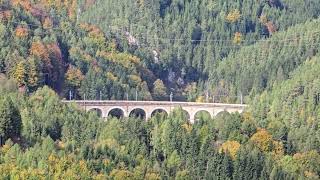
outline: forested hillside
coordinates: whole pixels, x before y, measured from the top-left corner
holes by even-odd
[[[214,0],[60,0],[0,0],[0,179],[112,179],[116,180],[131,179],[239,179],[280,180],[310,179],[315,180],[320,178],[320,53],[320,5],[319,0],[240,0],[234,1]],[[101,118],[94,112],[85,112],[74,104],[65,104],[60,101],[64,98],[80,99],[134,99],[137,92],[139,100],[167,100],[169,92],[174,92],[174,100],[205,101],[207,91],[217,102],[240,103],[239,94],[243,94],[248,107],[243,113],[223,113],[213,118],[203,111],[197,115],[197,121],[192,125],[180,107],[168,115],[159,113],[146,121],[136,118]]]
[[[149,89],[153,89],[153,84],[156,80],[152,72],[146,68],[140,58],[129,53],[119,49],[115,39],[110,36],[106,36],[104,32],[97,26],[86,23],[77,23],[76,9],[77,5],[77,1],[73,0],[67,1],[37,1],[33,2],[26,0],[17,0],[7,1],[1,1],[0,22],[1,50],[0,57],[0,72],[17,81],[20,88],[27,92],[31,92],[44,85],[48,85],[54,89],[63,97],[69,97],[70,90],[72,98],[84,98],[84,94],[89,99],[123,99],[128,92],[129,99],[133,97],[138,90],[140,99],[152,99]],[[158,88],[165,88],[159,79]],[[158,96],[157,91],[153,96]]]
[[[222,114],[212,119],[204,113],[195,124],[191,125],[181,109],[175,109],[168,117],[163,114],[158,114],[147,121],[132,118],[124,119],[109,118],[105,122],[93,113],[86,113],[71,105],[62,104],[56,94],[47,87],[38,89],[34,94],[28,97],[18,93],[18,86],[12,81],[0,76],[0,83],[4,86],[0,87],[0,138],[2,145],[0,149],[0,179],[40,179],[44,178],[55,179],[188,179],[303,179],[319,179],[320,172],[319,135],[317,116],[304,119],[304,113],[298,113],[285,106],[278,111],[287,111],[289,116],[279,116],[277,111],[272,110],[265,119],[256,118],[263,105],[269,105],[261,100],[257,100],[262,104],[253,106],[257,108],[252,117],[251,113],[235,114]],[[277,101],[271,105],[272,109],[282,103],[286,95],[291,95],[291,90],[295,90],[295,85],[299,84],[300,78],[308,77],[305,86],[310,82],[316,83],[319,79],[316,71],[319,67],[319,57],[307,62],[293,74],[293,79],[278,87],[282,93],[272,95]],[[305,69],[311,69],[310,74],[300,75]],[[298,109],[298,101],[290,101]],[[304,93],[299,95],[299,99],[303,99]],[[313,107],[310,102],[308,109]],[[269,123],[265,129],[265,123]]]
[[[245,95],[249,95],[253,96],[260,93],[265,90],[271,90],[275,85],[280,84],[285,80],[289,78],[289,74],[302,64],[308,59],[312,58],[319,53],[320,43],[320,30],[319,19],[300,24],[288,29],[289,30],[274,34],[271,38],[256,43],[250,46],[244,47],[237,52],[230,53],[228,57],[224,58],[210,73],[210,85],[219,89],[223,89],[230,94],[233,95],[241,92]]]
[[[143,59],[156,76],[164,81],[167,87],[174,88],[176,94],[184,94],[183,89],[189,90],[193,82],[197,82],[197,90],[193,96],[187,98],[194,101],[208,89],[215,95],[219,95],[219,84],[215,82],[206,83],[207,78],[217,69],[217,63],[230,56],[237,57],[237,52],[247,45],[255,44],[262,40],[267,40],[274,35],[278,36],[276,40],[284,43],[301,35],[309,35],[313,32],[306,33],[301,31],[290,31],[290,35],[279,36],[277,32],[283,32],[292,26],[317,18],[320,12],[320,5],[318,0],[263,0],[259,1],[253,0],[239,0],[235,1],[215,0],[190,1],[178,0],[145,0],[129,1],[107,0],[85,0],[78,9],[82,21],[97,24],[106,32],[113,34],[119,39],[127,41],[129,45],[120,43],[125,50],[132,52]],[[271,74],[275,70],[270,68],[266,74]],[[304,46],[304,42],[297,42]],[[245,88],[243,94],[247,93]],[[231,92],[235,94],[240,92]],[[233,89],[236,91],[241,89]]]

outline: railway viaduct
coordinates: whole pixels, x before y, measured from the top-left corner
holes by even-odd
[[[75,103],[79,106],[87,111],[96,111],[102,118],[106,118],[116,113],[122,117],[128,117],[132,115],[137,112],[147,120],[152,117],[155,113],[159,112],[163,112],[169,114],[174,108],[181,107],[188,115],[190,121],[192,124],[195,120],[195,117],[197,113],[204,111],[210,114],[211,118],[222,112],[227,112],[231,113],[236,112],[242,113],[247,105],[241,104],[233,104],[211,103],[182,102],[155,101],[102,101],[95,101],[87,100],[85,101],[62,101],[68,103]]]

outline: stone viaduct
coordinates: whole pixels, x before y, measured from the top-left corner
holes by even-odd
[[[196,114],[202,111],[209,113],[211,117],[213,117],[222,112],[227,112],[231,113],[236,112],[242,113],[247,105],[239,104],[232,104],[210,103],[206,103],[184,102],[177,102],[155,101],[95,101],[87,100],[85,101],[62,101],[68,103],[75,103],[87,111],[96,111],[101,117],[105,118],[111,115],[115,112],[120,113],[122,117],[127,117],[132,116],[134,112],[137,112],[147,120],[153,116],[157,112],[163,112],[168,114],[175,108],[180,107],[188,114],[190,122],[194,123]]]

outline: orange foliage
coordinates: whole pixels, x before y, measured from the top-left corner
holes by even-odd
[[[47,64],[45,65],[51,66],[50,59],[49,60],[49,55],[48,51],[46,47],[42,42],[38,41],[34,42],[33,42],[31,46],[30,51],[31,55],[33,55],[39,58]]]
[[[51,19],[51,18],[48,17],[44,19],[43,26],[44,29],[51,29],[53,27],[53,23]]]
[[[68,5],[69,9],[68,7],[68,13],[69,17],[73,19],[76,18],[76,14],[77,8],[76,10],[77,4],[77,0],[71,0],[71,3],[69,7]]]
[[[25,10],[30,11],[32,8],[31,2],[28,0],[11,0],[12,5],[15,6],[20,6],[24,8]]]
[[[48,8],[53,7],[57,7],[59,9],[63,9],[64,7],[67,11],[70,18],[75,18],[76,16],[76,14],[77,0],[42,0],[41,2],[48,5],[45,6]]]
[[[103,32],[98,26],[89,24],[87,23],[81,23],[80,26],[80,28],[86,31],[87,32],[89,32],[89,37],[95,37],[104,36]]]
[[[86,0],[85,2],[84,9],[87,9],[91,6],[97,1],[95,0]]]
[[[40,3],[41,5],[42,3],[45,7],[45,8],[49,9],[51,7],[56,7],[60,8],[63,7],[63,2],[60,0],[41,0]]]
[[[24,37],[28,36],[28,29],[24,27],[20,26],[18,26],[15,31],[15,35],[20,38],[24,38]]]
[[[240,147],[241,146],[239,142],[235,141],[227,141],[223,143],[219,150],[220,152],[229,153],[232,159],[234,160],[236,157],[236,155]]]
[[[32,43],[30,50],[31,55],[35,55],[34,56],[39,58],[46,63],[47,66],[51,67],[51,64],[50,57],[52,57],[59,61],[62,61],[62,55],[61,51],[59,47],[56,43],[53,43],[45,45],[40,41],[36,41]]]
[[[49,10],[51,7],[55,7],[59,10],[61,10],[66,9],[68,13],[69,17],[74,19],[76,16],[76,14],[77,0],[39,0],[32,4],[30,0],[11,0],[12,5],[15,6],[19,6],[23,7],[26,11],[30,12],[32,15],[37,16],[45,17],[48,15],[45,13],[45,9]]]
[[[12,15],[12,12],[8,10],[4,11],[1,11],[0,14],[0,20],[6,20],[11,19]]]
[[[62,55],[60,47],[57,45],[59,44],[53,43],[49,44],[46,45],[48,51],[51,56],[60,61],[62,61]]]
[[[276,33],[277,29],[273,22],[270,21],[265,24],[267,27],[269,34],[271,34],[272,35],[275,31]]]

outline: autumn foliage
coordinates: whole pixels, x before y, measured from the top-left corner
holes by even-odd
[[[241,15],[239,10],[237,9],[235,9],[230,12],[229,13],[226,17],[226,20],[230,22],[234,23],[240,19]]]
[[[24,38],[24,37],[28,36],[28,29],[24,27],[20,26],[18,26],[15,31],[15,35],[20,38]]]
[[[272,145],[273,139],[272,141],[272,136],[267,130],[263,129],[259,129],[258,132],[253,135],[250,139],[261,151],[266,152],[271,150],[272,149]]]
[[[46,47],[42,42],[38,41],[31,43],[30,54],[35,56],[39,58],[43,61],[48,65],[52,64],[50,62],[49,55],[48,51]]]
[[[240,44],[242,40],[242,34],[240,32],[236,32],[234,36],[234,38],[233,43],[236,44]]]
[[[219,150],[220,152],[229,153],[232,159],[234,160],[236,157],[238,151],[240,147],[241,146],[239,142],[235,141],[227,141],[223,143]]]
[[[79,87],[81,83],[81,82],[84,78],[84,76],[81,71],[73,66],[69,66],[69,67],[65,75],[66,79],[68,84],[74,87]]]

